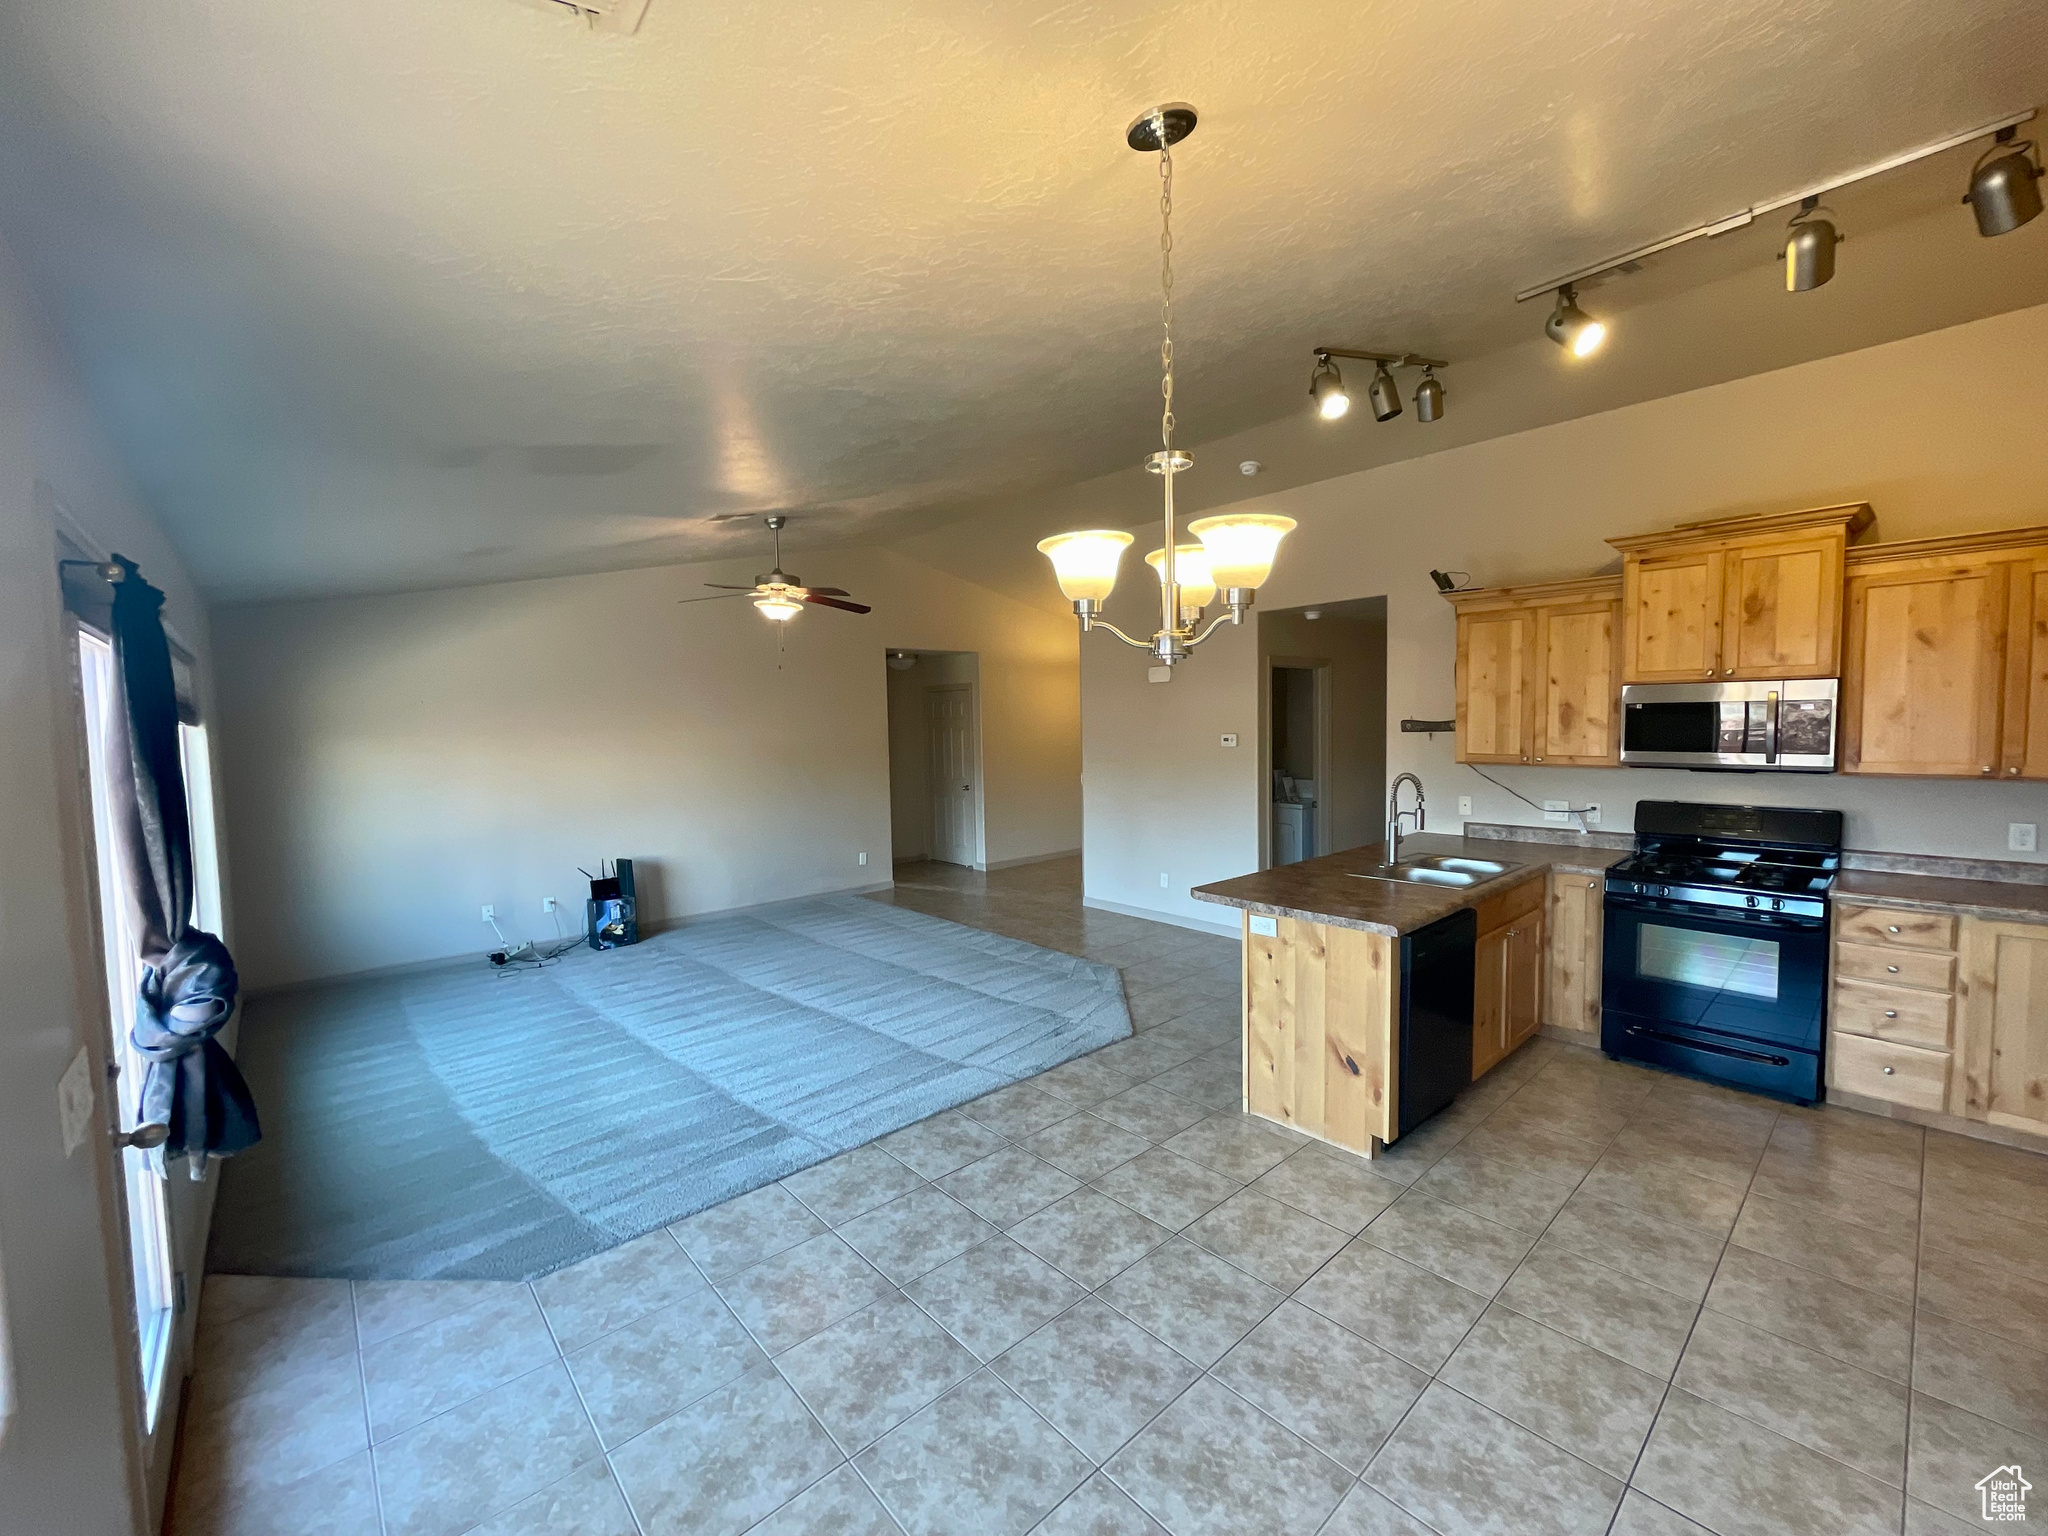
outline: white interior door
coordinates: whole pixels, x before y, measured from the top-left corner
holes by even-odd
[[[926,691],[926,715],[929,759],[928,781],[932,804],[932,859],[971,867],[977,860],[977,845],[974,786],[977,765],[974,752],[972,690],[964,685],[933,687]]]

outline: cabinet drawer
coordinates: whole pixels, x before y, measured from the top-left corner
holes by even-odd
[[[1930,950],[1954,950],[1957,921],[1953,915],[1905,909],[1837,904],[1836,938],[1846,941]]]
[[[1948,992],[1954,989],[1956,960],[1950,953],[1838,942],[1834,950],[1834,967],[1837,978],[1856,978],[1885,984]]]
[[[1929,1111],[1943,1110],[1951,1055],[1838,1032],[1830,1036],[1829,1084],[1849,1092]]]
[[[1478,905],[1476,912],[1478,934],[1484,935],[1512,921],[1535,911],[1543,905],[1546,888],[1546,880],[1540,875],[1502,894],[1487,898]]]
[[[1832,1028],[1841,1031],[1940,1050],[1949,1049],[1954,998],[1948,994],[1842,979],[1835,985]]]

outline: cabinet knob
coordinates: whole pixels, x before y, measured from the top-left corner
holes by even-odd
[[[1891,1066],[1885,1066],[1882,1070],[1884,1075],[1895,1075],[1895,1068]]]
[[[2007,769],[2009,775],[2017,776],[2021,770],[2017,764]]]
[[[1715,675],[1715,669],[1709,668],[1705,670],[1705,675],[1710,678]]]
[[[1897,934],[1901,931],[1899,925],[1888,925],[1888,933]]]
[[[1981,770],[1982,773],[1988,775],[1994,771],[1991,765],[1985,765]]]
[[[1543,761],[1543,757],[1539,754],[1536,758],[1536,761]]]
[[[1896,1019],[1898,1015],[1896,1010],[1885,1010],[1885,1017],[1889,1019]]]
[[[1900,969],[1897,965],[1890,965],[1886,968],[1889,974],[1898,974]]]

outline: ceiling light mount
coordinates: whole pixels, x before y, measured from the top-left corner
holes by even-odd
[[[1400,397],[1391,369],[1414,367],[1423,369],[1423,378],[1417,387],[1417,417],[1424,423],[1441,418],[1445,390],[1433,370],[1450,366],[1446,360],[1431,358],[1415,353],[1317,346],[1309,392],[1322,419],[1334,420],[1349,412],[1350,398],[1333,357],[1374,363],[1375,371],[1367,392],[1376,420],[1384,423],[1403,413]]]

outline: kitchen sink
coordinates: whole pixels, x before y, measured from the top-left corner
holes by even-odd
[[[1379,865],[1363,871],[1351,872],[1354,878],[1360,878],[1461,888],[1476,885],[1521,866],[1514,863],[1453,856],[1423,855],[1391,865]]]

